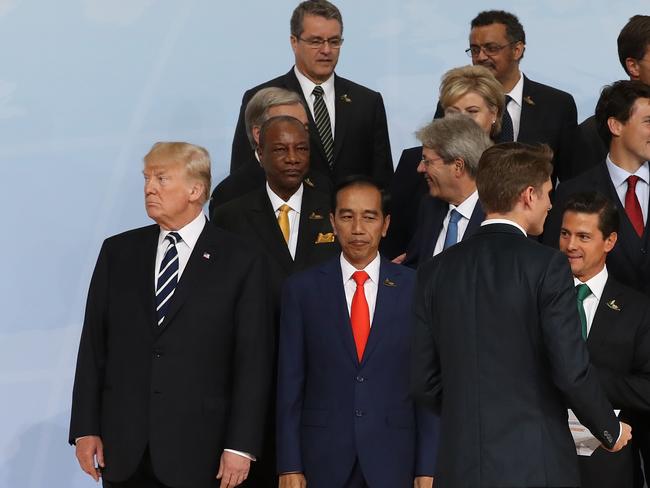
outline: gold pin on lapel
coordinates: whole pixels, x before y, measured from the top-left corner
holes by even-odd
[[[383,285],[390,287],[395,287],[397,286],[395,282],[392,281],[388,278],[387,278],[383,281]]]
[[[321,233],[319,232],[315,242],[315,244],[318,244],[331,243],[335,242],[335,236],[333,232],[325,233]]]
[[[617,305],[615,300],[611,300],[611,301],[606,302],[607,306],[611,309],[615,311],[619,312],[621,311],[621,307],[618,304]]]
[[[306,185],[314,189],[315,185],[311,180],[309,177],[305,177],[303,181]]]
[[[351,103],[352,101],[352,99],[346,94],[344,94],[340,96],[340,100],[346,103]]]
[[[311,220],[322,220],[323,218],[323,216],[315,212],[313,212],[309,215],[308,219]]]
[[[524,102],[532,106],[535,106],[535,103],[530,96],[526,96],[524,97],[523,98]]]

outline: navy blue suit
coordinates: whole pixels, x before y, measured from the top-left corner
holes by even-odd
[[[303,472],[310,488],[343,487],[357,461],[368,484],[374,488],[412,487],[414,475],[434,475],[438,433],[437,417],[426,411],[417,411],[409,395],[410,356],[412,332],[410,318],[416,273],[382,258],[376,305],[370,334],[362,361],[358,362],[345,296],[339,256],[323,264],[290,277],[284,287],[280,331],[277,421],[277,453],[279,473]]]

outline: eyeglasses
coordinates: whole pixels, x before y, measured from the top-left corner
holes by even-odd
[[[344,39],[342,38],[336,37],[328,39],[316,38],[312,38],[306,39],[299,37],[297,37],[298,40],[303,42],[307,44],[310,48],[315,49],[319,49],[323,47],[327,43],[331,49],[340,49],[343,43]]]
[[[423,158],[419,161],[423,164],[428,168],[429,167],[435,162],[440,160],[444,162],[444,159],[440,157],[432,159],[428,159],[424,157],[421,157]]]
[[[482,50],[486,55],[491,56],[498,54],[502,50],[507,47],[511,46],[520,41],[515,41],[503,45],[499,45],[495,43],[490,43],[482,45],[472,45],[467,49],[465,51],[466,54],[471,57],[478,57]]]

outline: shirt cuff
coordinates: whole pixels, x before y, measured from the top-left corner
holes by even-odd
[[[623,427],[622,422],[619,421],[619,436],[618,436],[616,441],[615,444],[617,444],[621,437],[623,431]]]
[[[246,458],[252,461],[256,461],[256,457],[251,454],[231,449],[224,449],[224,452],[227,452],[235,454]]]

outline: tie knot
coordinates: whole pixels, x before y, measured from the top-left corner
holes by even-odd
[[[585,300],[588,296],[592,294],[592,292],[587,284],[583,283],[576,286],[577,294],[577,299],[581,302]]]
[[[508,103],[514,100],[513,99],[510,95],[505,95],[505,105],[507,108]]]
[[[453,209],[452,209],[450,213],[450,220],[449,218],[450,223],[455,224],[459,222],[462,217],[462,216],[457,210]]]
[[[290,205],[284,204],[280,206],[279,209],[280,214],[287,214],[291,209]]]
[[[313,90],[312,93],[315,97],[322,97],[324,93],[324,91],[321,85],[316,85]]]
[[[176,232],[169,232],[165,238],[165,239],[169,240],[172,245],[176,245],[177,244],[182,240],[181,236]]]
[[[631,175],[627,178],[628,186],[629,187],[634,190],[638,181],[639,181],[640,177],[635,175]]]
[[[352,278],[355,282],[357,286],[363,286],[369,277],[369,275],[364,271],[355,271],[352,276]]]

